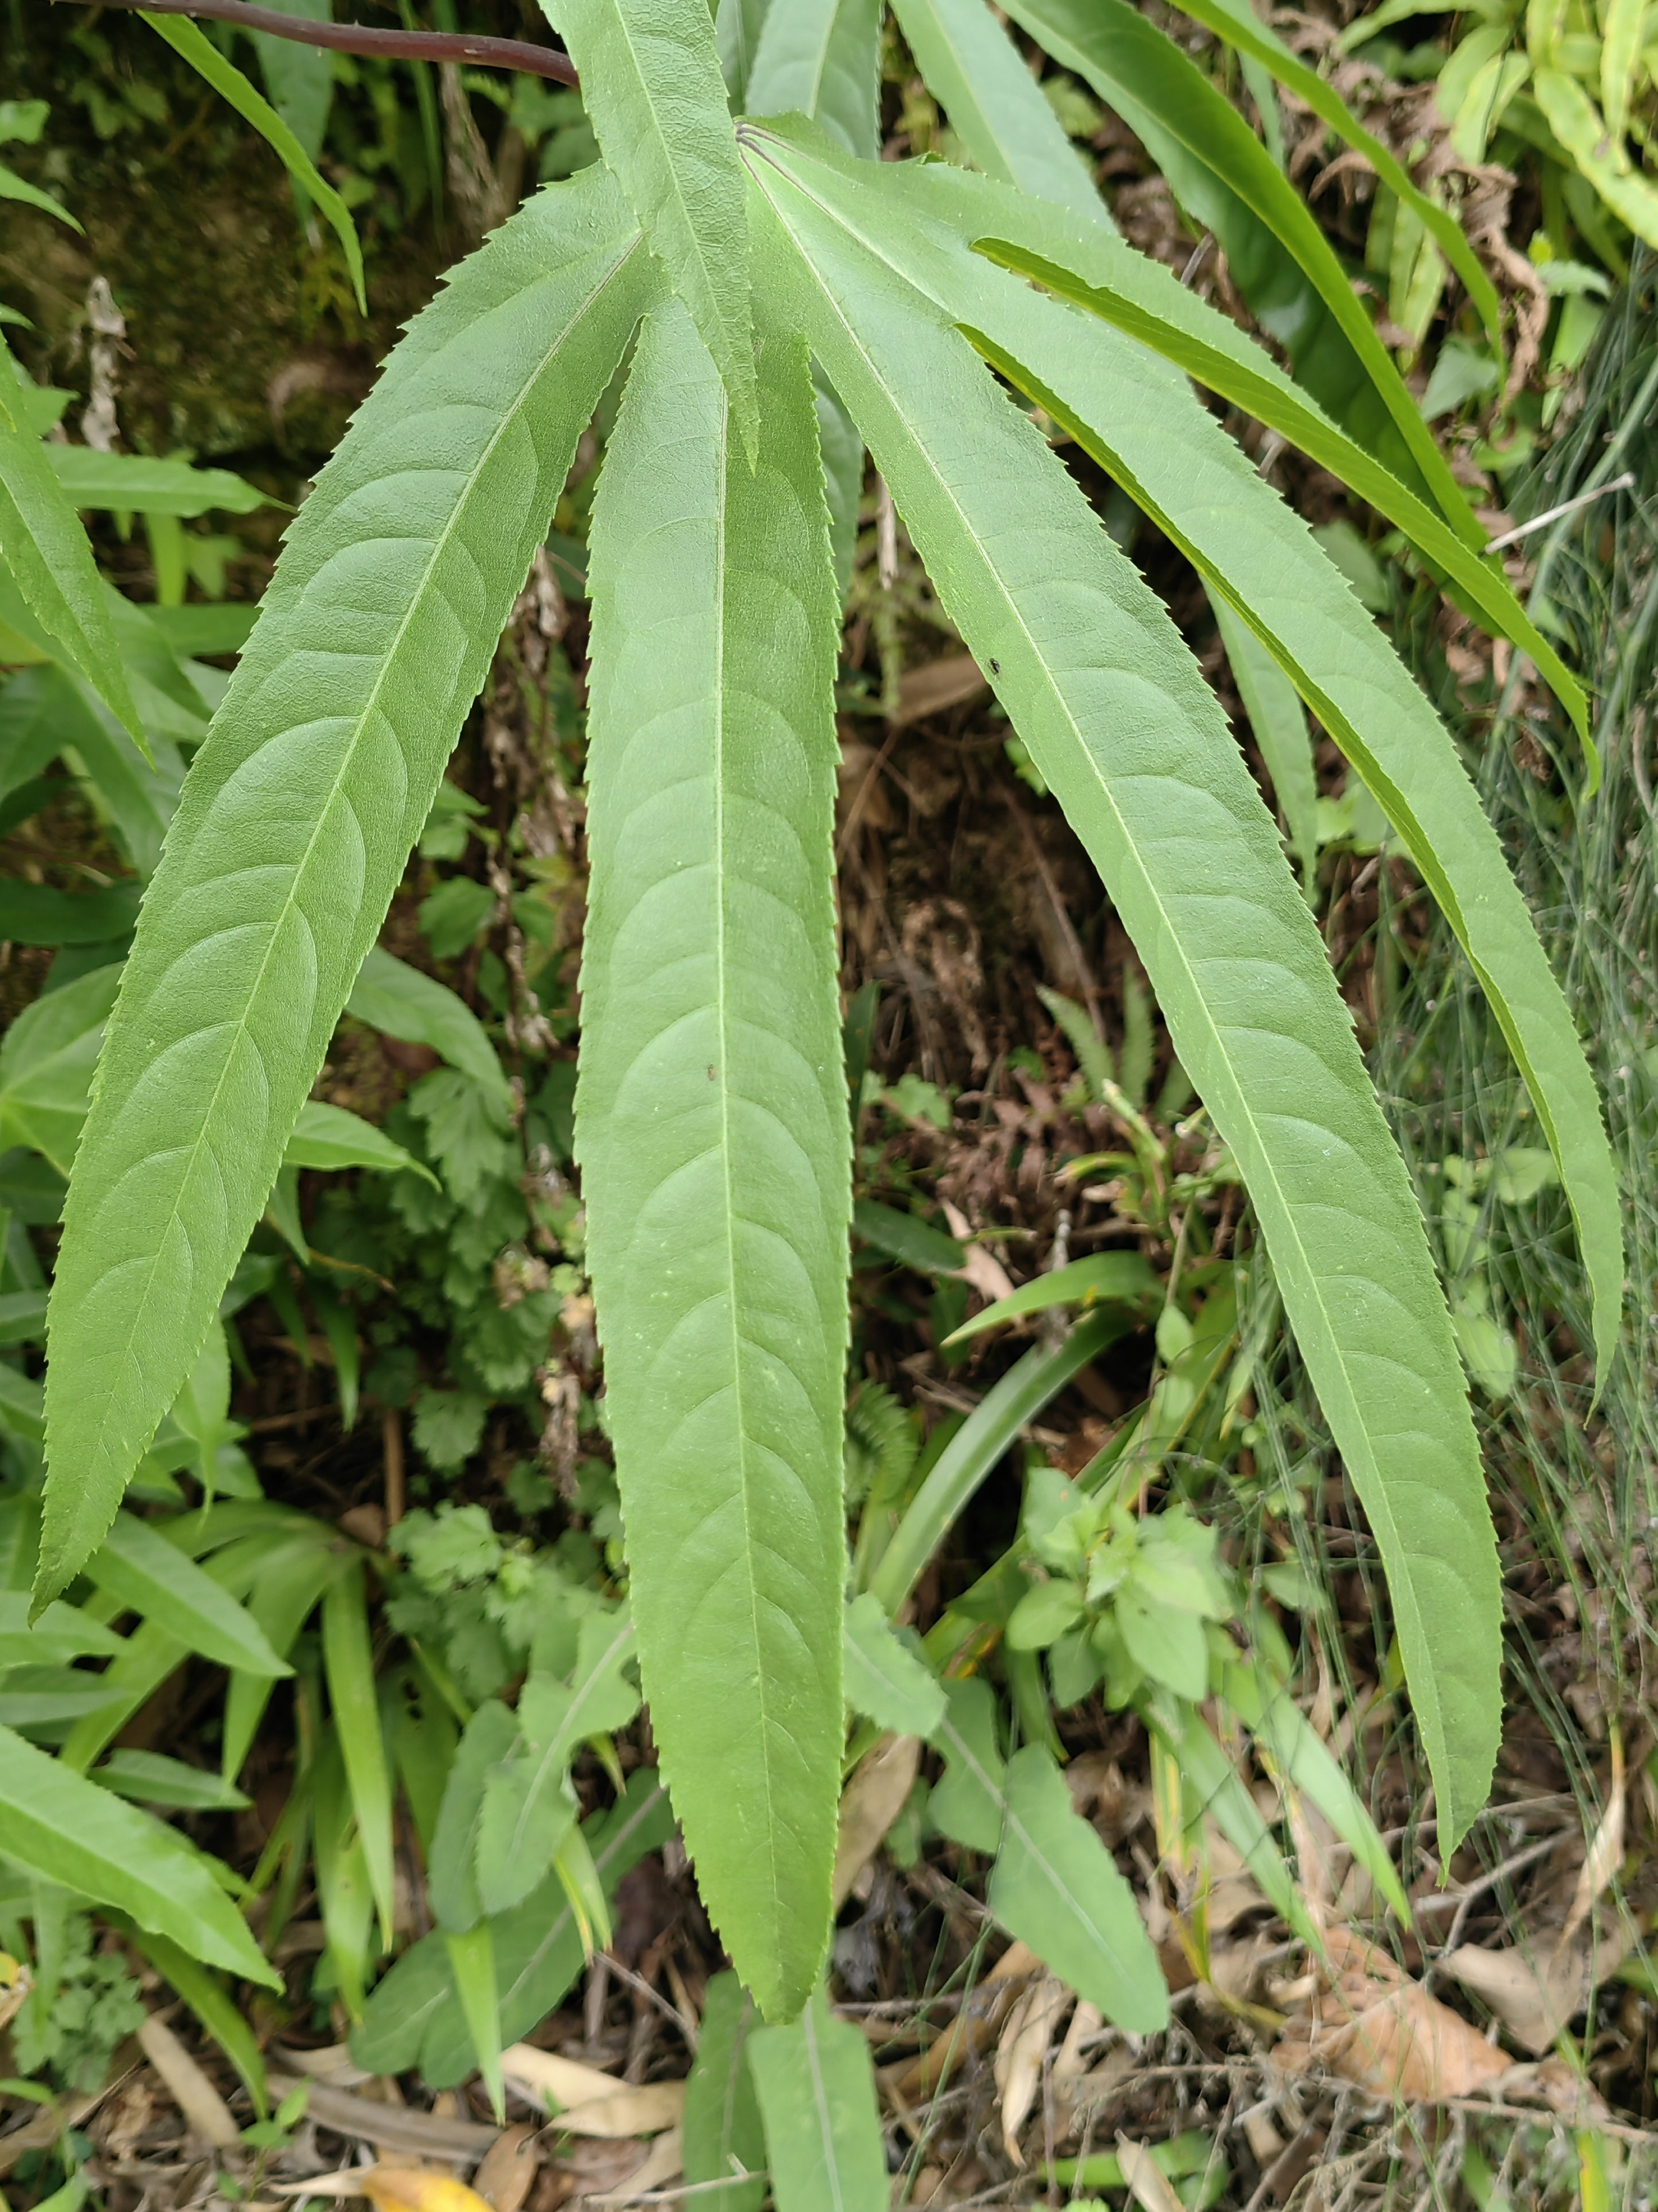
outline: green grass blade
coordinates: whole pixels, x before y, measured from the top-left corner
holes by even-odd
[[[360,313],[367,314],[361,254],[351,216],[340,195],[322,176],[291,129],[241,71],[224,57],[193,21],[176,16],[163,16],[141,12],[143,21],[172,46],[272,147],[295,181],[314,203],[338,238],[352,283]]]
[[[1303,706],[1294,687],[1270,653],[1219,590],[1211,593],[1211,604],[1231,672],[1287,830],[1287,842],[1300,870],[1303,888],[1311,896],[1315,885],[1318,851],[1317,787],[1313,742]]]
[[[131,1941],[197,2017],[228,2057],[248,2093],[257,2118],[263,2120],[268,2113],[264,2060],[252,2032],[228,1993],[210,1972],[167,1937],[132,1926]]]
[[[1407,1176],[1373,1095],[1316,929],[1284,864],[1273,824],[1216,704],[1159,603],[1115,548],[1034,427],[999,392],[950,323],[822,201],[794,188],[756,129],[752,169],[778,227],[768,240],[766,279],[789,303],[861,428],[950,614],[1088,849],[1145,966],[1183,1066],[1198,1086],[1252,1194],[1297,1340],[1379,1540],[1414,1703],[1448,1832],[1461,1834],[1487,1791],[1499,1723],[1500,1603],[1495,1542],[1454,1338]]]
[[[1147,1261],[1139,1253],[1120,1251],[1095,1254],[1034,1278],[1007,1296],[990,1304],[945,1339],[948,1344],[959,1343],[1015,1319],[1060,1306],[1074,1307],[1084,1312],[1102,1304],[1122,1306],[1145,1318],[1152,1318],[1163,1300],[1163,1286]]]
[[[495,1966],[490,1923],[486,1919],[465,1934],[444,1933],[450,1967],[478,2068],[498,2124],[504,2124],[504,2097]]]
[[[951,126],[976,167],[986,174],[1026,192],[1068,207],[1084,218],[1109,226],[1110,219],[1086,167],[1010,37],[982,0],[895,0],[894,11],[927,88],[944,106]]]
[[[684,314],[665,307],[647,320],[594,510],[591,576],[596,645],[589,759],[592,889],[583,963],[584,1028],[575,1125],[644,1682],[663,1766],[713,1920],[768,2018],[797,2013],[815,1982],[828,1932],[841,1746],[841,1436],[849,1164],[830,897],[836,608],[805,348],[771,326],[762,335],[762,457],[756,475],[732,451],[722,391]]]
[[[870,1585],[889,1618],[895,1616],[946,1532],[1022,1431],[1066,1385],[1125,1328],[1116,1315],[1102,1315],[1083,1322],[1060,1346],[1033,1347],[993,1386],[933,1465],[893,1535]]]
[[[882,192],[973,243],[981,253],[1072,300],[1277,430],[1338,477],[1400,529],[1430,562],[1445,573],[1466,604],[1494,635],[1504,636],[1531,657],[1570,716],[1585,749],[1591,793],[1600,779],[1582,690],[1521,606],[1494,562],[1479,559],[1434,512],[1333,422],[1309,395],[1278,369],[1266,351],[1157,264],[1105,229],[947,164],[886,164],[880,173]],[[854,172],[824,149],[782,155],[804,180],[848,211],[854,206]],[[967,280],[946,258],[929,259],[926,231],[912,232],[897,258],[912,282],[928,266],[946,291]]]
[[[796,112],[817,121],[852,155],[873,160],[879,152],[878,97],[881,0],[770,0],[748,88],[747,111],[760,116]]]
[[[562,35],[581,75],[583,100],[602,151],[719,369],[742,443],[752,465],[756,450],[757,409],[744,187],[710,12],[705,0],[542,0],[544,10]]]
[[[135,740],[144,743],[144,728],[131,694],[104,592],[88,539],[51,465],[46,448],[27,429],[15,409],[9,356],[0,360],[0,559],[48,640],[87,678]]]
[[[259,620],[190,775],[124,976],[70,1194],[49,1324],[48,1481],[41,1595],[59,1591],[103,1534],[139,1453],[186,1375],[276,1176],[284,1148],[438,785],[444,763],[566,476],[575,444],[657,280],[612,180],[597,168],[527,203],[415,322],[293,525]]]
[[[9,1859],[94,1901],[129,1913],[140,1927],[167,1937],[191,1957],[270,1987],[281,1988],[280,1978],[264,1961],[244,1920],[218,1884],[206,1860],[172,1830],[6,1729],[0,1728],[0,1850]]]
[[[350,1553],[336,1548],[333,1530],[319,1526],[317,1534],[269,1543],[246,1601],[246,1609],[259,1625],[276,1656],[286,1660],[301,1630],[333,1578],[350,1571],[355,1563]],[[273,1689],[270,1679],[238,1670],[233,1673],[227,1693],[222,1729],[222,1773],[229,1781],[240,1773]]]
[[[1146,143],[1176,194],[1219,237],[1234,277],[1264,325],[1288,346],[1302,381],[1380,459],[1412,469],[1457,533],[1472,547],[1482,545],[1485,534],[1335,253],[1304,202],[1234,106],[1166,34],[1123,0],[1017,0],[1010,12],[1055,59],[1083,76]]]
[[[221,1665],[275,1679],[288,1676],[293,1670],[273,1651],[254,1618],[213,1577],[183,1555],[147,1522],[124,1512],[117,1514],[104,1543],[87,1564],[87,1572],[96,1585],[188,1647]]]
[[[753,2001],[735,1973],[721,1972],[708,1983],[695,2057],[688,2080],[683,2123],[684,2178],[691,2185],[724,2183],[724,2187],[704,2187],[698,2199],[711,2212],[759,2212],[765,2195],[766,2181],[732,2179],[736,2169],[762,2175],[766,2161],[765,2142],[752,2075],[747,2062],[749,2039],[761,2026]]]
[[[854,2025],[833,2017],[820,1989],[792,2026],[760,2028],[749,2039],[749,2060],[762,2114],[775,2212],[878,2212],[889,2201],[890,2185],[872,2061],[866,2039]]]
[[[1502,362],[1501,306],[1497,291],[1453,213],[1423,192],[1385,143],[1363,128],[1335,88],[1296,56],[1254,12],[1247,0],[1182,0],[1182,10],[1239,52],[1258,61],[1305,106],[1321,118],[1343,143],[1362,154],[1387,186],[1420,218],[1464,284],[1479,315],[1494,355]]]
[[[364,1567],[359,1559],[351,1571],[331,1580],[322,1599],[322,1645],[331,1720],[343,1761],[346,1778],[386,1948],[393,1942],[393,1868],[392,1793],[386,1755],[366,1603]]]

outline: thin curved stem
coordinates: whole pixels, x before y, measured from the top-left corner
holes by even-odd
[[[427,33],[308,20],[239,0],[73,0],[73,3],[123,7],[152,14],[172,14],[220,21],[311,46],[372,58],[463,63],[533,75],[574,87],[580,82],[573,63],[565,52],[530,42],[478,34]]]

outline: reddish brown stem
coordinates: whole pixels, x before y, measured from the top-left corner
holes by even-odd
[[[427,33],[312,21],[237,0],[76,0],[76,3],[130,8],[154,14],[173,14],[221,21],[310,46],[374,58],[461,63],[537,76],[574,87],[579,83],[575,70],[567,53],[528,42],[479,34]]]

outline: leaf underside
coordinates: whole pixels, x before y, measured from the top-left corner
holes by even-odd
[[[182,1384],[275,1178],[287,1140],[434,796],[444,764],[568,471],[575,444],[656,283],[639,234],[610,179],[597,170],[528,203],[416,321],[295,522],[253,635],[185,787],[111,1020],[70,1194],[49,1317],[48,1480],[39,1596],[60,1591],[103,1534],[147,1438]]]
[[[1414,1703],[1436,1778],[1441,1818],[1459,1834],[1484,1798],[1494,1756],[1498,1716],[1499,1601],[1494,1540],[1454,1340],[1410,1186],[1370,1085],[1316,930],[1284,864],[1273,825],[1217,705],[1160,605],[1121,554],[1033,427],[1002,394],[946,316],[785,173],[786,156],[744,126],[768,282],[790,305],[863,432],[948,610],[1093,858],[1149,972],[1175,1044],[1249,1184],[1296,1334],[1382,1550]]]
[[[835,748],[831,708],[836,610],[805,347],[768,329],[759,349],[761,441],[756,474],[735,450],[720,383],[683,310],[673,303],[647,319],[595,507],[592,542],[594,669],[589,765],[592,879],[583,968],[584,1026],[575,1119],[643,1674],[665,1771],[713,1920],[768,2018],[797,2014],[814,1983],[828,1936],[841,1746],[841,1414],[850,1173],[830,898]]]

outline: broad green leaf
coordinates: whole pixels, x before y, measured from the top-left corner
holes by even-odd
[[[1258,636],[1218,589],[1211,592],[1211,604],[1237,690],[1269,776],[1305,889],[1310,896],[1315,880],[1318,850],[1317,787],[1312,738],[1303,705],[1294,686]]]
[[[140,1803],[197,1810],[234,1810],[246,1808],[252,1801],[214,1773],[159,1753],[140,1750],[118,1751],[91,1773],[90,1778],[128,1799]]]
[[[1145,1315],[1162,1301],[1163,1286],[1148,1262],[1137,1252],[1098,1253],[1032,1279],[1005,1297],[992,1303],[945,1340],[953,1345],[1019,1317],[1059,1307],[1074,1307],[1084,1312],[1100,1304],[1121,1305]]]
[[[427,1044],[450,1065],[474,1079],[503,1109],[511,1103],[507,1082],[482,1024],[461,999],[449,988],[377,945],[370,951],[351,988],[346,1008],[354,1017],[398,1040]]]
[[[51,214],[79,233],[83,228],[75,216],[50,194],[21,177],[7,165],[0,163],[0,198],[27,205]]]
[[[1568,711],[1584,745],[1592,793],[1599,776],[1582,690],[1520,605],[1494,562],[1478,558],[1441,519],[1325,416],[1317,403],[1278,369],[1265,351],[1156,263],[1105,229],[946,164],[885,164],[880,173],[880,191],[919,216],[950,225],[990,258],[1085,307],[1269,425],[1338,476],[1400,529],[1435,566],[1446,573],[1467,604],[1494,634],[1506,637],[1530,656]],[[853,173],[831,152],[791,155],[817,191],[836,190],[828,170],[839,170],[841,194],[851,193]],[[925,255],[925,238],[913,234],[908,243]],[[906,271],[914,279],[920,264],[906,255]]]
[[[190,775],[125,973],[67,1207],[49,1334],[52,1415],[42,1595],[61,1589],[106,1528],[138,1455],[185,1374],[276,1177],[290,1133],[436,788],[444,763],[592,410],[654,283],[643,245],[609,179],[598,167],[530,201],[415,322],[294,523],[257,627]]]
[[[854,155],[873,160],[879,152],[878,108],[880,0],[770,0],[747,89],[746,111],[756,116],[799,112],[819,122],[836,142]]]
[[[299,187],[312,199],[334,231],[344,256],[361,313],[367,314],[361,249],[349,210],[338,193],[325,180],[294,132],[240,70],[228,61],[192,21],[143,12],[143,20],[179,53],[272,147]]]
[[[271,102],[313,162],[321,153],[334,87],[333,58],[329,52],[264,32],[251,32],[250,36],[258,55],[262,74]],[[282,13],[313,21],[332,20],[334,0],[276,0]]]
[[[1571,1018],[1499,847],[1448,736],[1414,682],[1300,520],[1277,496],[1169,364],[1155,362],[1121,333],[1089,330],[1056,302],[1032,299],[1027,288],[980,277],[964,251],[952,270],[928,251],[937,234],[879,223],[872,232],[890,258],[969,326],[978,347],[1042,404],[1127,490],[1200,570],[1214,602],[1260,654],[1270,650],[1365,778],[1463,943],[1527,1080],[1568,1190],[1594,1297],[1596,1351],[1604,1368],[1614,1348],[1622,1306],[1623,1249],[1618,1185],[1594,1085]],[[1311,760],[1287,744],[1289,774],[1301,776],[1303,811],[1312,811]],[[876,213],[865,195],[861,219]]]
[[[647,318],[595,504],[591,544],[595,648],[588,774],[592,877],[582,972],[585,1014],[575,1124],[645,1687],[665,1772],[711,1917],[768,2017],[796,2012],[814,1984],[828,1936],[841,1744],[841,1441],[849,1153],[830,897],[835,760],[831,699],[837,616],[805,350],[797,334],[762,331],[761,453],[756,472],[732,449],[722,389],[683,311],[667,305]]]
[[[1173,40],[1124,0],[1016,0],[1010,13],[1056,60],[1084,77],[1145,142],[1181,204],[1216,234],[1228,257],[1229,270],[1260,321],[1291,353],[1300,381],[1377,458],[1418,477],[1466,544],[1479,547],[1485,535],[1339,259],[1309,210],[1235,106]]]
[[[1078,1815],[1062,1774],[1044,1745],[1031,1742],[1009,1759],[1004,1781],[1004,1828],[987,1900],[997,1918],[1114,2024],[1138,2033],[1154,2033],[1168,2023],[1167,1989],[1133,1894],[1091,1825]]]
[[[989,1857],[996,1854],[1003,1837],[1005,1765],[999,1747],[996,1698],[989,1684],[978,1676],[946,1683],[947,1712],[935,1739],[946,1760],[944,1774],[931,1790],[928,1810],[931,1821],[946,1837]]]
[[[747,234],[742,175],[707,0],[542,0],[544,11],[563,38],[581,76],[583,100],[604,155],[718,368],[741,442],[752,465],[756,451],[756,398]]]
[[[353,2034],[352,2048],[358,2063],[379,2071],[416,2070],[433,2087],[453,2087],[469,2075],[476,2063],[440,1931],[411,1946],[370,1996],[364,2023]],[[585,1957],[574,1916],[557,1875],[552,1874],[521,1906],[490,1922],[500,1992],[501,2040],[503,2047],[523,2036],[559,2005],[580,1974]],[[608,1893],[647,1853],[659,1849],[675,1829],[669,1800],[653,1769],[640,1769],[629,1778],[626,1791],[615,1806],[585,1822],[593,1860]]]
[[[1272,823],[1217,705],[1163,610],[1113,543],[1033,426],[997,389],[941,310],[902,281],[841,217],[790,184],[776,155],[749,125],[756,187],[776,215],[765,279],[794,310],[865,434],[950,616],[1090,854],[1145,966],[1175,1046],[1250,1188],[1293,1328],[1381,1547],[1412,1697],[1448,1833],[1461,1834],[1487,1790],[1499,1718],[1499,1596],[1494,1538],[1450,1324],[1407,1177],[1375,1099],[1315,927],[1286,869]],[[875,1584],[891,1611],[886,1578],[902,1531]]]
[[[221,1888],[207,1861],[172,1830],[5,1729],[0,1729],[0,1853],[92,1901],[129,1912],[140,1927],[168,1938],[193,1957],[267,1986],[281,1988],[280,1977],[266,1964],[240,1914]]]
[[[82,792],[96,813],[106,821],[132,866],[145,882],[153,875],[182,786],[185,766],[176,743],[156,730],[152,716],[149,758],[144,757],[78,672],[57,668],[26,672],[21,680],[39,689],[58,719],[61,753],[82,773]],[[130,669],[137,685],[143,686],[143,676]]]
[[[1453,213],[1423,192],[1385,143],[1364,129],[1333,87],[1294,54],[1254,12],[1248,0],[1196,0],[1187,8],[1182,0],[1182,10],[1238,51],[1259,62],[1309,110],[1320,117],[1342,142],[1362,154],[1382,181],[1427,228],[1461,280],[1483,322],[1490,344],[1498,361],[1502,361],[1501,306],[1497,291]]]
[[[767,0],[717,0],[715,13],[716,46],[731,106],[738,113],[746,108],[748,81],[758,48],[767,9]]]
[[[27,1600],[21,1588],[0,1590],[0,1668],[67,1663],[82,1656],[118,1656],[124,1647],[122,1639],[107,1627],[76,1608],[55,1601],[31,1627],[27,1620]]]
[[[1614,1352],[1621,1318],[1624,1268],[1620,1195],[1595,1087],[1570,1012],[1491,824],[1448,732],[1396,654],[1297,515],[1276,495],[1170,367],[1152,362],[1120,334],[1084,331],[1059,303],[1032,301],[1023,286],[995,298],[982,291],[974,307],[987,320],[984,349],[1064,423],[1194,562],[1218,606],[1226,603],[1277,661],[1363,775],[1461,942],[1524,1077],[1570,1201],[1594,1297],[1595,1350],[1603,1371]]]
[[[693,2185],[726,2184],[724,2187],[705,2186],[698,2199],[712,2212],[759,2212],[765,2195],[765,2141],[748,2055],[750,2036],[761,2027],[753,2001],[735,1973],[721,1972],[708,1984],[696,2052],[687,2084],[683,2124],[684,2180]],[[732,2180],[734,2171],[762,2175],[756,2180]]]
[[[868,2042],[856,2026],[832,2016],[821,1990],[815,1990],[800,2017],[789,2026],[758,2028],[748,2039],[749,2060],[762,2114],[772,2197],[777,2212],[878,2212],[888,2202],[890,2188]]]
[[[1615,143],[1622,140],[1626,127],[1631,100],[1638,81],[1641,68],[1640,52],[1647,13],[1647,0],[1608,0],[1602,19],[1604,35],[1600,59],[1601,104],[1608,135]]]
[[[54,646],[88,678],[127,730],[142,741],[144,729],[131,693],[88,540],[50,464],[52,447],[42,445],[21,420],[13,379],[0,362],[0,563],[9,571],[28,609]]]
[[[0,938],[28,945],[76,945],[106,944],[130,933],[137,921],[139,904],[139,885],[119,883],[101,892],[65,893],[24,881],[0,882]]]
[[[896,1733],[931,1737],[943,1722],[945,1708],[944,1691],[927,1667],[893,1633],[873,1593],[865,1592],[847,1607],[844,1626],[845,1695],[848,1706]]]
[[[844,608],[849,591],[855,552],[865,459],[863,440],[815,362],[813,366],[814,396],[828,507],[837,604]]]
[[[12,1023],[0,1043],[0,1151],[20,1144],[43,1153],[65,1177],[70,1174],[87,1109],[88,1095],[106,1020],[116,999],[121,971],[118,963],[94,969],[61,989],[38,998]]]
[[[929,91],[941,103],[957,137],[980,171],[1016,188],[1066,206],[1085,219],[1109,225],[1110,219],[1083,161],[1014,45],[984,0],[895,0],[895,13]]]
[[[221,1665],[276,1678],[288,1676],[293,1670],[273,1652],[256,1621],[214,1577],[185,1557],[149,1522],[123,1511],[116,1516],[101,1546],[86,1564],[86,1571],[97,1586],[186,1646]]]
[[[917,1272],[937,1274],[954,1274],[964,1267],[968,1254],[957,1240],[911,1214],[871,1200],[862,1198],[855,1203],[852,1229],[855,1238]]]
[[[359,1166],[390,1173],[407,1171],[422,1177],[435,1188],[441,1188],[431,1170],[381,1130],[344,1109],[313,1100],[302,1106],[283,1157],[283,1166],[338,1171]]]
[[[67,498],[76,508],[134,511],[192,518],[218,510],[244,514],[270,502],[269,496],[240,477],[223,470],[197,468],[181,461],[107,453],[84,446],[50,443],[41,448]]]
[[[359,1842],[364,1856],[386,1948],[393,1942],[393,1867],[392,1792],[385,1750],[367,1608],[364,1566],[360,1558],[349,1571],[331,1580],[322,1597],[322,1650],[333,1734],[340,1750]]]
[[[579,1809],[567,1778],[570,1761],[586,1737],[622,1728],[639,1709],[639,1692],[623,1674],[636,1646],[632,1624],[625,1610],[617,1613],[592,1613],[580,1624],[576,1665],[568,1684],[532,1671],[520,1694],[518,1709],[520,1739],[513,1759],[486,1778],[475,1854],[479,1899],[485,1915],[496,1915],[519,1904],[543,1879]]]
[[[457,1749],[440,1810],[428,1868],[432,1909],[442,1929],[460,1934],[477,1925],[483,1911],[476,1870],[476,1852],[483,1814],[486,1785],[492,1770],[510,1757],[519,1738],[517,1716],[498,1698],[490,1698],[471,1716]]]
[[[58,1757],[66,1768],[83,1774],[118,1732],[125,1722],[188,1656],[188,1646],[155,1621],[144,1620],[126,1638],[125,1650],[104,1671],[100,1680],[112,1695],[111,1703],[77,1724],[63,1743]]]
[[[1624,149],[1614,146],[1599,110],[1576,80],[1559,70],[1545,68],[1535,72],[1533,90],[1549,126],[1582,173],[1616,216],[1648,246],[1658,251],[1658,190],[1645,176],[1619,160]]]

